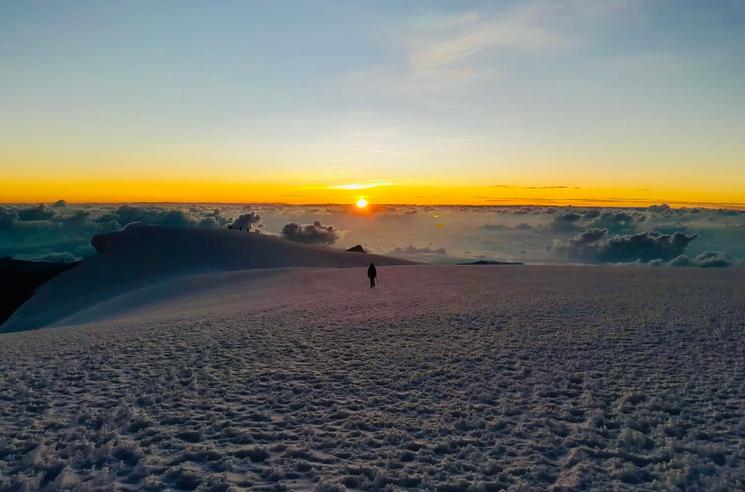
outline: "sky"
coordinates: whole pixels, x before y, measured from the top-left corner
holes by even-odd
[[[0,3],[0,202],[213,202],[354,203],[361,195],[373,204],[536,204],[626,206],[666,202],[675,205],[745,208],[745,3],[737,1],[566,0],[562,1],[377,1],[70,2],[7,1]]]

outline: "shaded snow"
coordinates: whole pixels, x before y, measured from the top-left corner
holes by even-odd
[[[84,259],[78,266],[60,275],[42,286],[31,299],[27,302],[0,327],[0,331],[17,331],[64,324],[69,324],[68,317],[136,289],[149,286],[156,282],[198,272],[291,267],[343,267],[366,266],[372,261],[380,265],[412,263],[405,260],[369,254],[352,254],[341,250],[301,244],[269,236],[235,230],[220,230],[131,224],[121,231],[95,236],[91,242],[99,254]]]
[[[250,490],[314,489],[327,490],[392,488],[458,490],[595,488],[599,489],[743,489],[745,477],[745,284],[742,271],[657,270],[629,268],[396,266],[380,268],[380,288],[368,289],[363,268],[224,272],[172,279],[130,294],[152,302],[127,302],[88,315],[93,324],[0,335],[0,489],[80,488]]]

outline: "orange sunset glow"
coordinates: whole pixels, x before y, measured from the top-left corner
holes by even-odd
[[[400,184],[346,183],[334,185],[270,182],[240,182],[164,180],[134,180],[130,178],[99,180],[86,179],[77,181],[38,179],[11,180],[6,174],[2,183],[2,201],[8,203],[35,203],[50,202],[63,197],[71,203],[138,202],[170,202],[332,204],[358,203],[360,189],[365,191],[364,201],[377,204],[406,204],[511,205],[515,204],[605,206],[643,206],[664,202],[680,206],[726,207],[745,208],[745,201],[737,186],[714,188],[697,186],[681,189],[664,186],[648,188],[634,186],[622,187],[581,187],[558,185],[539,186],[502,184],[486,185],[448,184],[437,182],[422,184],[401,182]]]

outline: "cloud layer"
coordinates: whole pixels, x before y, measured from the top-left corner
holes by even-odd
[[[390,254],[398,256],[399,255],[409,256],[424,255],[445,255],[447,252],[445,248],[433,248],[431,243],[425,247],[417,247],[410,244],[405,247],[396,247],[392,250]]]
[[[452,263],[480,260],[518,261],[526,263],[576,263],[609,264],[628,263],[699,267],[739,267],[745,259],[745,213],[737,210],[675,209],[662,205],[645,208],[544,207],[540,206],[443,207],[381,206],[360,214],[344,206],[211,205],[203,204],[177,205],[75,205],[61,201],[53,204],[19,205],[0,205],[0,256],[61,261],[78,259],[95,253],[89,242],[93,235],[119,229],[133,222],[183,227],[224,228],[230,227],[260,228],[265,232],[308,244],[324,244],[346,248],[361,243],[366,250],[424,261]]]
[[[672,266],[714,268],[723,268],[731,266],[735,263],[732,258],[721,252],[707,251],[698,255],[692,259],[684,255],[681,255],[670,261],[669,265]]]

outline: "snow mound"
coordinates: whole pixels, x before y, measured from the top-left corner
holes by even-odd
[[[251,269],[269,269],[293,267],[328,267],[337,268],[366,266],[371,262],[381,265],[411,264],[405,260],[369,254],[350,255],[342,250],[301,244],[270,236],[231,230],[198,229],[132,224],[120,231],[96,236],[91,241],[98,254],[83,261],[76,267],[62,274],[45,284],[0,327],[0,332],[17,331],[69,324],[64,321],[76,313],[131,291],[172,278],[195,273]]]

